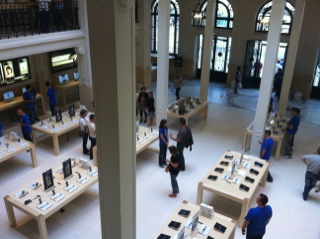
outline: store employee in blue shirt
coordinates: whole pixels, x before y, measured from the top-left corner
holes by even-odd
[[[31,125],[30,120],[28,115],[24,113],[20,108],[19,110],[18,108],[17,113],[20,118],[20,122],[18,123],[21,127],[22,133],[25,140],[32,142],[31,133]]]
[[[260,158],[265,160],[268,161],[270,160],[272,148],[274,142],[271,136],[271,131],[269,130],[265,130],[264,136],[264,140],[263,140],[260,152]],[[274,181],[271,175],[270,171],[268,171],[267,181],[270,182]]]
[[[272,216],[272,210],[271,206],[267,205],[268,201],[268,197],[264,194],[261,193],[256,199],[256,204],[257,202],[258,206],[250,209],[245,218],[245,220],[242,227],[242,234],[245,235],[246,233],[246,239],[262,239],[264,235],[266,230],[266,226],[269,222]]]
[[[47,81],[45,84],[47,88],[47,100],[49,104],[49,106],[52,116],[55,116],[56,97],[56,93],[54,88],[51,86],[50,82]]]
[[[31,85],[27,85],[26,88],[27,91],[23,94],[23,98],[26,103],[27,106],[29,111],[31,124],[35,123],[36,120],[38,120],[37,113],[36,95],[37,95],[36,91],[33,89]]]
[[[292,158],[292,149],[294,137],[297,132],[300,122],[300,114],[299,116],[300,110],[297,108],[292,108],[291,111],[291,117],[290,121],[287,122],[286,132],[284,140],[284,154],[286,158]]]

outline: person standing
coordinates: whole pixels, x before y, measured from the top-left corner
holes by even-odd
[[[146,89],[145,87],[141,87],[140,92],[138,98],[138,102],[140,114],[140,123],[142,123],[143,121],[143,113],[145,117],[144,119],[144,124],[145,122],[146,124],[147,118],[146,106],[148,98],[148,93],[147,95]]]
[[[152,126],[154,123],[155,115],[155,111],[154,100],[153,93],[154,92],[150,91],[148,93],[148,98],[146,106],[146,110],[148,111],[148,116],[150,121],[148,126]]]
[[[51,86],[50,82],[47,81],[45,84],[47,88],[47,99],[51,113],[52,116],[55,116],[56,97],[56,93],[54,88]]]
[[[260,158],[265,160],[269,162],[271,155],[272,147],[274,142],[271,136],[271,131],[269,130],[265,130],[264,135],[264,140],[263,140],[260,152]],[[271,175],[270,171],[268,171],[267,181],[269,182],[273,182],[273,178]]]
[[[88,127],[87,110],[83,109],[80,112],[80,117],[79,122],[80,130],[82,133],[83,142],[82,145],[83,150],[83,154],[88,155],[89,153],[89,151],[87,147],[88,137]]]
[[[314,154],[305,155],[300,158],[303,163],[307,166],[307,169],[305,175],[305,184],[303,193],[303,200],[307,200],[309,193],[313,187],[315,187],[317,182],[319,178],[320,170],[320,147],[318,147],[318,148]]]
[[[271,206],[267,205],[268,201],[268,197],[264,194],[261,193],[256,199],[256,204],[257,202],[258,206],[250,209],[245,218],[245,220],[242,227],[242,235],[246,235],[246,239],[262,239],[264,235],[266,230],[266,226],[269,222],[272,216],[272,210]]]
[[[168,164],[170,175],[171,180],[171,184],[173,192],[167,196],[172,197],[176,197],[179,192],[179,186],[177,181],[177,177],[179,173],[180,169],[180,157],[178,149],[174,146],[170,146],[169,149],[170,155],[171,153],[171,158],[170,160],[166,160]]]
[[[234,93],[235,94],[239,93],[238,92],[238,88],[241,82],[241,68],[239,65],[237,68],[235,80]]]
[[[174,83],[176,94],[176,100],[179,100],[180,98],[180,91],[183,84],[183,78],[181,74],[179,73],[178,73],[174,81]]]
[[[20,118],[20,122],[18,123],[21,127],[22,132],[24,139],[30,142],[32,142],[31,133],[31,125],[30,121],[29,116],[22,111],[22,109],[18,109],[17,112],[17,114]]]
[[[287,122],[286,133],[284,139],[284,149],[285,153],[284,154],[286,158],[292,158],[292,149],[294,137],[297,132],[300,122],[300,114],[299,116],[300,110],[297,108],[292,108],[291,111],[291,119]]]
[[[274,89],[276,97],[278,97],[279,99],[280,95],[282,86],[283,79],[283,75],[282,68],[278,68],[278,70],[276,74],[275,73],[274,82]]]
[[[186,124],[186,120],[184,118],[180,118],[180,129],[176,138],[173,137],[171,133],[170,134],[170,138],[175,141],[177,142],[177,146],[179,153],[181,161],[180,162],[180,169],[181,171],[185,171],[185,160],[183,152],[188,142],[187,143],[188,129]]]
[[[23,98],[26,103],[27,106],[29,111],[31,124],[34,124],[38,119],[37,114],[37,110],[36,97],[37,93],[30,84],[26,86],[26,91],[23,95]]]
[[[160,147],[159,154],[159,165],[162,169],[166,163],[167,150],[169,143],[168,134],[167,121],[166,119],[162,119],[159,126],[159,149]]]
[[[90,114],[89,118],[90,122],[88,124],[89,136],[90,142],[91,140],[90,153],[90,158],[92,161],[93,157],[93,147],[96,146],[96,129],[95,120],[95,116],[94,114]]]

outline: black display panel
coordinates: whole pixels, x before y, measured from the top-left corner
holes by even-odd
[[[77,55],[73,47],[69,49],[67,49],[51,52],[49,53],[50,57],[50,63],[52,72],[58,72],[74,68],[77,68]]]
[[[20,58],[12,59],[8,60],[0,61],[0,86],[6,86],[6,85],[15,83],[31,79],[31,75],[28,57],[22,57]]]

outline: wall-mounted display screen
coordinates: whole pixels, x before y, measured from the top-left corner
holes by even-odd
[[[2,61],[0,63],[0,86],[6,86],[6,85],[26,80],[31,79],[31,76],[29,66],[28,58],[26,57],[21,57],[23,58],[19,58]]]
[[[63,71],[68,69],[77,68],[77,55],[73,47],[69,49],[62,50],[51,52],[50,53],[50,61],[52,72],[56,72]]]

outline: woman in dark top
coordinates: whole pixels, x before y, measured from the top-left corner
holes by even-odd
[[[168,197],[176,197],[179,192],[179,188],[178,184],[177,179],[176,179],[179,173],[180,169],[180,158],[178,149],[174,146],[170,146],[169,149],[170,154],[172,155],[170,160],[166,160],[169,165],[169,170],[171,179],[171,183],[173,191],[173,193],[168,195],[170,196]]]
[[[152,126],[154,122],[155,116],[155,111],[154,100],[153,93],[154,92],[150,91],[148,93],[148,98],[147,102],[146,107],[148,111],[148,116],[150,120],[149,125],[147,126]]]
[[[140,114],[140,123],[142,123],[143,121],[143,113],[145,117],[144,119],[144,122],[145,124],[147,120],[146,103],[147,105],[148,96],[148,92],[147,94],[146,89],[145,87],[141,87],[141,92],[139,93],[138,102]]]

